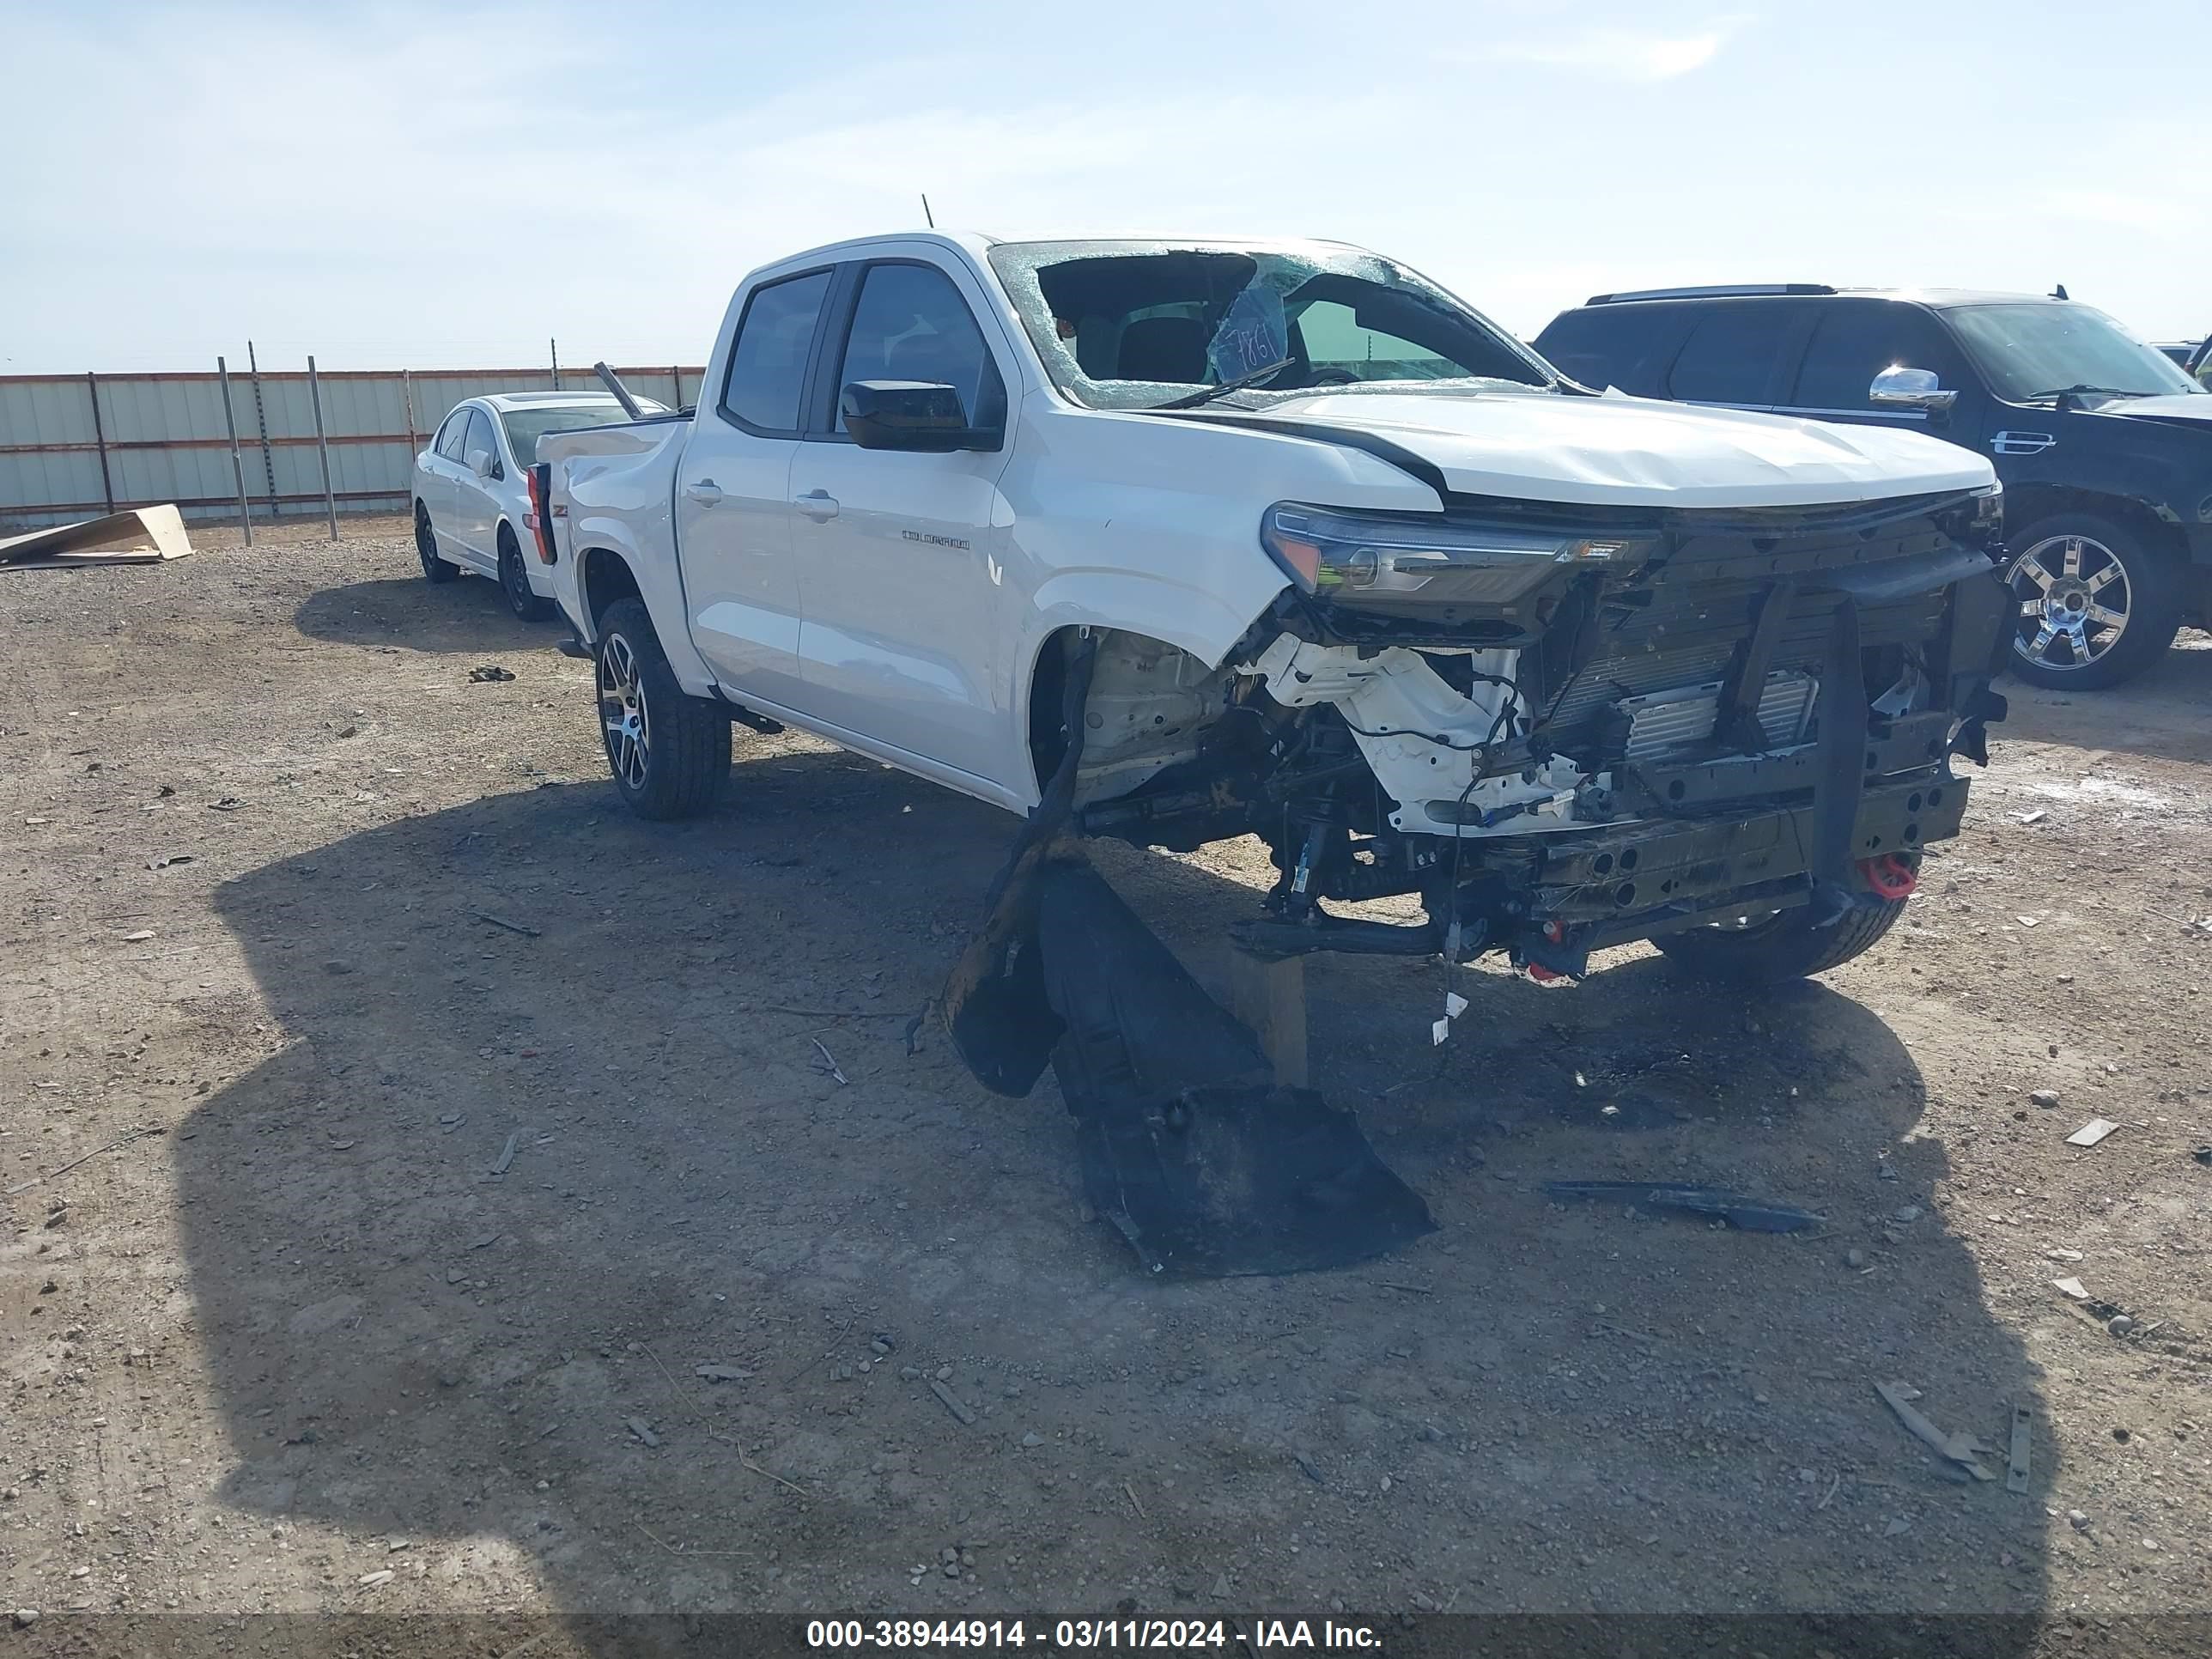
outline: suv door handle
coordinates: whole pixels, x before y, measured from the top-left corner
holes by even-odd
[[[684,492],[687,497],[703,507],[710,508],[720,503],[725,494],[711,478],[698,480],[686,486]]]
[[[838,516],[839,503],[824,490],[817,489],[794,497],[793,503],[802,513],[817,522],[825,522]]]

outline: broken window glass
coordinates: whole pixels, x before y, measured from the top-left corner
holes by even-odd
[[[1317,389],[1419,384],[1425,389],[1552,386],[1555,378],[1535,356],[1455,298],[1410,270],[1370,253],[1322,244],[1263,247],[1103,241],[1000,244],[989,257],[1048,374],[1062,392],[1085,407],[1154,407],[1179,391],[1225,384],[1287,359],[1285,369],[1237,397],[1260,399]]]

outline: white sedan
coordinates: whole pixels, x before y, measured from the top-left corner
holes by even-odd
[[[537,441],[545,434],[619,422],[628,417],[613,398],[605,393],[547,392],[491,395],[462,401],[447,415],[429,446],[416,455],[411,477],[416,543],[425,577],[434,583],[447,582],[465,571],[494,578],[518,617],[532,621],[548,615],[553,589],[550,572],[523,551],[529,544],[525,525],[530,508],[527,471],[535,459]],[[641,398],[639,406],[647,413],[663,412],[663,406]]]

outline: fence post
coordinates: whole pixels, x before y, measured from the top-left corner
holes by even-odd
[[[410,453],[407,465],[411,469],[413,454],[420,448],[413,412],[411,396],[411,372],[403,368],[401,374],[404,414]]]
[[[263,392],[253,343],[249,340],[249,369],[254,396],[258,431],[267,485],[267,495],[273,522],[281,517],[273,465],[273,453],[270,441]]]
[[[253,544],[253,534],[234,413],[226,360],[218,356],[218,371],[232,461],[240,512],[245,545],[250,549]]]
[[[561,390],[560,370],[557,351],[557,338],[550,338],[548,343],[550,355],[553,389],[556,391]]]
[[[96,374],[88,370],[86,377],[90,398],[106,513],[112,515],[116,509],[97,387]]]
[[[325,497],[331,541],[336,542],[339,538],[329,456],[314,356],[307,356],[307,369]]]

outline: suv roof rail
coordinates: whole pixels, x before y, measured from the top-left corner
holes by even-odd
[[[1832,295],[1838,291],[1832,285],[1818,283],[1765,283],[1680,287],[1601,294],[1591,296],[1584,304],[1593,306],[1640,301],[1692,298]]]

